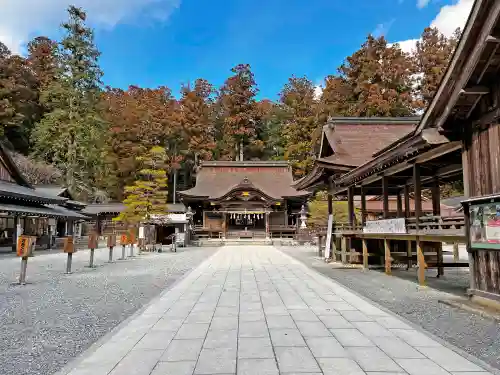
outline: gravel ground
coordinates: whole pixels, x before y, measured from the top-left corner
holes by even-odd
[[[393,275],[402,275],[406,273],[405,278],[386,276],[383,272],[373,271],[363,272],[359,269],[339,268],[335,269],[332,265],[327,265],[317,257],[317,249],[300,247],[276,247],[339,283],[364,296],[395,313],[420,326],[425,330],[486,362],[495,368],[500,369],[500,324],[494,321],[469,312],[453,308],[438,302],[438,300],[453,297],[457,294],[463,295],[466,287],[467,273],[461,271],[445,269],[445,276],[444,280],[429,279],[429,287],[433,284],[448,289],[446,292],[430,287],[424,290],[419,290],[416,281],[416,274],[404,271],[393,271]],[[446,284],[459,284],[450,287]],[[429,274],[435,276],[436,270]]]
[[[89,251],[80,251],[73,256],[73,275],[64,275],[66,255],[62,253],[48,253],[28,259],[27,286],[16,285],[20,269],[20,259],[10,256],[0,256],[0,374],[5,375],[49,375],[53,374],[157,295],[183,275],[215,252],[215,248],[179,248],[177,253],[150,253],[128,260],[107,264],[108,249],[97,250],[95,259],[96,269],[88,269]],[[121,249],[115,249],[114,256],[116,260],[121,255]]]

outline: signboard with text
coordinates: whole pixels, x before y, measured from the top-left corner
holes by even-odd
[[[363,233],[378,233],[382,234],[387,233],[402,234],[407,233],[406,226],[406,222],[405,218],[398,218],[394,219],[389,219],[379,220],[367,221],[363,229]]]

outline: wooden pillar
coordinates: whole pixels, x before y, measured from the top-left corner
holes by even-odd
[[[401,192],[398,192],[397,197],[397,217],[400,218],[404,217],[403,214],[403,210],[402,197]]]
[[[440,193],[439,180],[437,176],[436,175],[433,179],[431,192],[432,196],[433,215],[438,216],[441,214],[440,209]]]
[[[361,222],[363,227],[365,226],[366,222],[366,216],[367,218],[366,211],[366,196],[365,191],[362,186],[361,189]]]
[[[222,219],[222,238],[224,239],[226,238],[227,230],[227,215],[224,211]]]
[[[387,176],[383,176],[382,179],[383,202],[383,218],[388,220],[389,216],[389,199],[388,184],[388,180]]]
[[[404,206],[405,216],[406,218],[410,217],[411,213],[410,206],[410,190],[408,185],[405,185],[404,188]]]
[[[348,190],[348,205],[349,225],[352,226],[353,226],[355,221],[354,208],[354,189],[353,187],[349,187]]]
[[[363,264],[363,268],[365,269],[368,269],[368,254],[367,241],[364,237],[362,240]]]
[[[455,242],[454,244],[453,242],[453,258],[455,263],[458,263],[459,261],[459,243]]]
[[[341,261],[342,263],[346,263],[347,261],[347,255],[348,239],[346,236],[342,236],[341,239]]]
[[[16,252],[17,250],[18,229],[18,225],[21,223],[19,218],[18,216],[14,216],[14,220],[13,237],[12,235],[13,240],[12,247],[12,252]]]
[[[418,229],[419,219],[422,214],[421,215],[422,210],[421,193],[421,184],[420,169],[420,165],[418,164],[414,164],[413,169],[413,176],[414,192],[415,198],[414,196],[415,206],[415,214],[417,226]]]
[[[385,272],[387,275],[391,275],[391,257],[390,246],[390,242],[388,239],[384,239],[385,260]]]
[[[265,221],[266,235],[266,239],[269,239],[270,237],[270,228],[269,217],[270,213],[268,212],[266,212],[265,215]]]
[[[412,240],[407,240],[407,270],[410,270],[412,266]]]
[[[425,286],[425,261],[423,252],[422,245],[419,239],[417,239],[416,246],[417,253],[418,271],[418,281],[420,286]]]

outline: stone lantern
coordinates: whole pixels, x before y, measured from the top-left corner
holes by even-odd
[[[300,213],[300,221],[301,219],[300,229],[306,229],[307,227],[306,223],[307,217],[307,213],[306,209],[304,205],[302,205]]]

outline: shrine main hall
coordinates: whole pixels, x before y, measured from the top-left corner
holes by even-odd
[[[311,192],[297,190],[292,187],[293,177],[291,168],[287,162],[281,161],[209,161],[201,164],[197,172],[195,187],[178,193],[183,203],[192,211],[195,233],[199,236],[226,238],[260,238],[293,237],[298,231],[301,208],[305,203]]]

